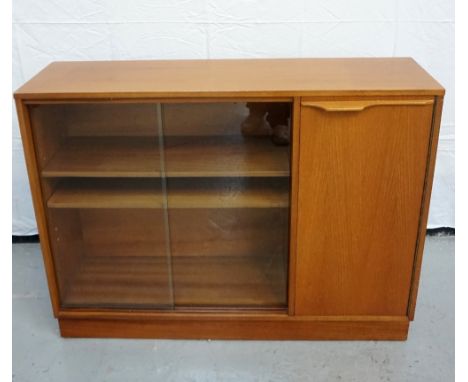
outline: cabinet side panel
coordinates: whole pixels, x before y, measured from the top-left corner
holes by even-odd
[[[436,97],[435,101],[429,152],[428,155],[427,166],[427,170],[421,207],[421,212],[417,244],[415,254],[414,267],[408,310],[408,316],[410,320],[414,319],[419,283],[422,262],[428,218],[433,181],[438,143],[443,103],[443,97]]]
[[[412,272],[432,115],[432,105],[399,105],[373,106],[357,111],[327,111],[313,107],[303,107],[301,112],[300,185],[298,203],[298,244],[296,276],[296,315],[406,315]]]
[[[21,100],[17,98],[16,104],[24,152],[29,180],[40,240],[41,247],[47,278],[50,296],[52,304],[54,315],[57,316],[59,308],[59,296],[53,260],[52,259],[51,250],[44,207],[44,200],[42,194],[33,138],[28,110]]]

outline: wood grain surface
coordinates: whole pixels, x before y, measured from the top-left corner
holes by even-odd
[[[369,94],[443,94],[444,89],[411,58],[316,58],[314,59],[260,59],[226,60],[128,61],[63,62],[52,63],[36,76],[16,91],[16,97],[25,99],[94,98],[122,97],[131,98],[156,97],[218,97],[278,96],[348,94],[361,94],[365,92]]]
[[[289,156],[287,147],[274,145],[269,138],[220,137],[167,137],[164,142],[165,158],[165,166],[161,167],[158,139],[154,137],[75,137],[66,139],[43,168],[42,175],[46,177],[217,177],[238,177],[242,176],[255,177],[266,177],[289,176]]]
[[[314,107],[302,106],[300,142],[297,255],[296,266],[296,314],[305,315],[405,315],[407,310],[426,166],[432,120],[432,104],[374,106],[360,111],[346,111],[330,112]]]
[[[205,314],[195,314],[184,319],[182,315],[156,319],[126,319],[59,318],[59,324],[62,337],[134,338],[202,339],[259,340],[271,339],[284,340],[406,340],[408,329],[408,319],[404,317],[398,317],[384,318],[380,317],[333,319],[322,318],[296,319],[286,316],[279,316],[276,320],[270,314],[259,319],[246,314],[228,316],[218,313],[216,318]]]
[[[185,178],[183,179],[171,179],[167,196],[169,208],[203,209],[210,208],[289,208],[289,185],[288,178],[261,178],[257,179],[217,178],[201,181]],[[122,180],[113,178],[105,180],[95,179],[77,178],[59,182],[47,203],[49,208],[163,208],[163,194],[160,179],[142,179],[134,178]]]

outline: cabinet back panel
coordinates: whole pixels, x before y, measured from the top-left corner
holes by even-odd
[[[187,136],[234,135],[239,134],[239,127],[248,114],[245,102],[233,103],[227,101],[222,103],[192,103],[170,104],[164,104],[164,133],[169,136]]]
[[[171,255],[176,256],[283,256],[287,257],[288,232],[284,229],[287,225],[288,209],[173,209],[169,211]],[[145,210],[141,209],[80,209],[80,215],[86,254],[90,256],[166,256],[163,217],[164,211],[160,209]]]
[[[170,275],[170,260],[166,251],[164,225],[162,219],[163,209],[49,209],[51,238],[55,263],[59,281],[61,306],[67,308],[87,308],[91,307],[149,309],[153,308],[170,309],[173,305],[173,296]]]
[[[171,254],[176,256],[283,256],[287,257],[288,232],[287,232],[288,210],[284,209],[170,209],[169,214],[169,222],[171,229]]]
[[[426,165],[432,118],[432,105],[398,105],[372,106],[359,111],[328,111],[315,107],[302,107],[301,115],[298,214],[298,248],[296,270],[296,313],[302,315],[406,315]]]
[[[82,104],[70,104],[62,106],[66,113],[66,126],[69,136],[157,136],[158,132],[158,121],[156,104],[126,104],[88,103]]]
[[[88,256],[167,256],[165,244],[165,230],[163,218],[164,211],[160,209],[111,209],[107,210],[101,209],[84,209],[80,211],[82,229],[86,252]]]

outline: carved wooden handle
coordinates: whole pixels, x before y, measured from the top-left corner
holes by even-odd
[[[354,112],[361,111],[367,108],[377,106],[416,106],[429,105],[434,103],[434,99],[397,99],[393,100],[361,100],[339,101],[305,101],[301,102],[301,106],[318,108],[328,112]]]

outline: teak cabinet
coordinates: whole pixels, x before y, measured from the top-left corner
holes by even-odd
[[[444,89],[410,58],[314,59],[78,62],[56,62],[46,68],[14,93],[54,314],[58,318],[62,337],[281,339],[405,339],[414,316],[437,145]]]

